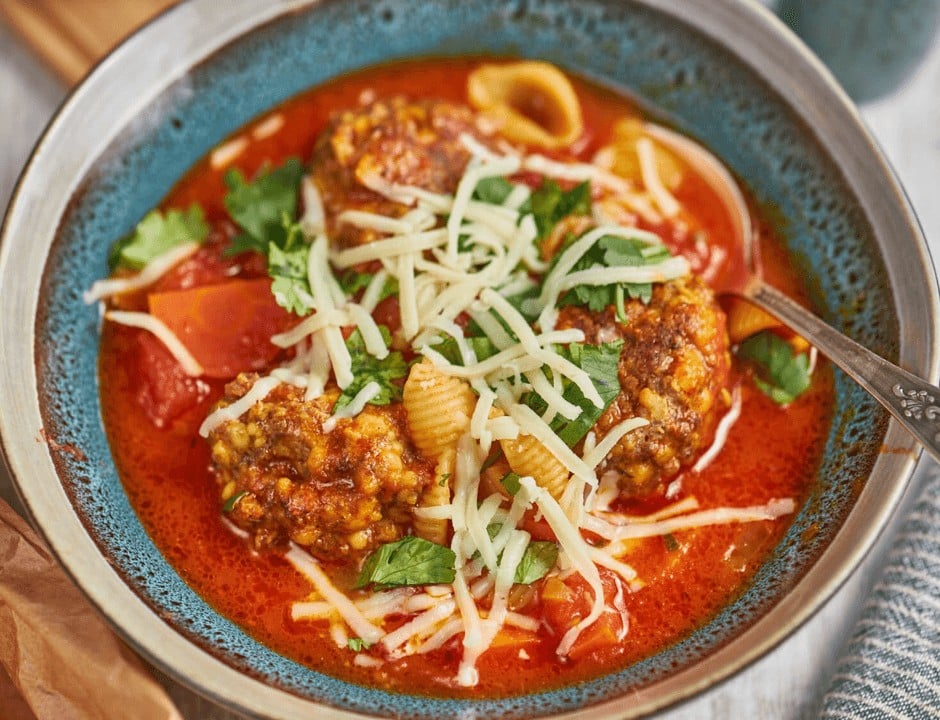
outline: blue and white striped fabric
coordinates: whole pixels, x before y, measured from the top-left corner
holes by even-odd
[[[933,474],[911,514],[905,521],[893,547],[879,582],[875,585],[839,664],[825,698],[821,718],[825,720],[862,720],[940,718],[940,476]]]

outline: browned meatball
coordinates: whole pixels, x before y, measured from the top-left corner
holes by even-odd
[[[712,292],[698,277],[687,278],[655,285],[649,305],[634,299],[626,304],[626,323],[619,322],[612,307],[599,314],[577,307],[566,307],[561,311],[559,327],[575,327],[583,330],[589,343],[608,342],[622,338],[624,343],[619,362],[620,394],[598,420],[597,429],[599,437],[618,422],[637,416],[649,419],[650,425],[627,434],[614,448],[598,470],[600,475],[608,471],[617,471],[622,492],[629,496],[643,496],[658,491],[685,466],[693,462],[712,441],[716,424],[727,407],[730,359],[725,317]]]
[[[227,516],[238,526],[249,532],[256,548],[282,545],[289,540],[306,547],[314,556],[326,561],[355,562],[381,544],[400,539],[410,526],[411,512],[426,486],[433,481],[434,464],[416,452],[409,439],[402,405],[383,407],[368,405],[356,418],[340,420],[330,433],[323,428],[339,391],[330,391],[316,400],[305,403],[301,389],[282,384],[237,420],[225,422],[210,433],[209,440],[222,500],[237,498]],[[234,402],[250,388],[255,376],[243,374],[227,386],[223,404]]]
[[[311,163],[312,174],[323,198],[331,238],[341,246],[357,245],[375,239],[376,233],[336,223],[335,216],[345,209],[367,210],[395,217],[404,214],[408,207],[388,200],[368,187],[376,182],[413,185],[435,192],[453,193],[470,156],[458,137],[465,133],[480,138],[474,115],[470,108],[441,101],[410,102],[399,96],[388,100],[379,100],[358,110],[344,112],[338,115],[318,140]]]

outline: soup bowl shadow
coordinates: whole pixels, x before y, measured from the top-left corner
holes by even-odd
[[[195,161],[257,114],[311,86],[357,68],[407,57],[482,53],[542,58],[627,94],[658,118],[708,146],[742,179],[809,280],[816,311],[828,322],[878,353],[935,382],[938,375],[938,294],[926,246],[904,193],[850,103],[822,66],[760,5],[729,0],[632,0],[532,0],[271,2],[195,0],[175,7],[129,39],[102,63],[65,102],[32,155],[5,220],[0,251],[3,323],[0,327],[0,435],[23,504],[62,564],[122,636],[153,663],[206,696],[242,712],[278,718],[386,716],[415,718],[632,717],[653,712],[718,683],[770,650],[816,611],[859,563],[899,501],[919,450],[863,390],[837,372],[835,412],[818,478],[789,531],[745,592],[697,632],[643,662],[598,679],[558,690],[500,699],[460,700],[393,694],[327,677],[272,652],[208,606],[167,564],[143,529],[121,486],[101,424],[97,385],[99,311],[82,301],[82,292],[107,271],[107,248],[160,200]]]

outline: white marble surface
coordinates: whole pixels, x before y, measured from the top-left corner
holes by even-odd
[[[670,720],[699,720],[703,718],[760,718],[764,720],[801,720],[815,717],[839,652],[879,571],[894,529],[927,473],[938,470],[936,462],[923,458],[903,507],[864,563],[837,594],[804,627],[767,656],[718,687],[661,715]],[[862,115],[897,172],[920,219],[935,259],[940,257],[940,106],[940,40],[936,39],[931,52],[908,82],[890,97],[861,107]],[[0,22],[0,208],[5,209],[19,173],[40,133],[67,91]],[[216,707],[167,678],[161,678],[188,720],[232,720],[236,715]],[[0,467],[0,496],[18,507],[9,479]]]

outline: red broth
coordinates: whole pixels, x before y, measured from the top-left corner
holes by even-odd
[[[207,443],[196,431],[222,390],[223,380],[192,381],[180,390],[191,407],[165,427],[156,427],[146,411],[148,387],[166,381],[167,373],[152,370],[152,355],[163,349],[142,339],[139,331],[108,323],[103,331],[100,373],[103,416],[115,461],[131,503],[156,545],[184,580],[209,604],[266,646],[311,668],[353,682],[400,692],[459,697],[503,696],[556,688],[623,668],[690,635],[746,589],[754,573],[782,537],[791,519],[709,527],[641,540],[627,559],[647,585],[625,597],[631,625],[626,640],[563,662],[554,655],[555,642],[529,642],[523,647],[497,644],[479,659],[480,685],[461,689],[452,679],[462,651],[453,641],[438,651],[389,662],[375,669],[353,665],[354,653],[334,645],[323,622],[291,620],[290,604],[307,596],[312,587],[279,554],[255,554],[223,521]],[[804,499],[817,470],[831,413],[832,377],[823,364],[815,372],[811,389],[788,406],[779,407],[757,390],[745,371],[735,365],[731,374],[743,397],[742,411],[718,457],[701,472],[682,475],[683,495],[694,495],[703,507],[760,505],[776,498]],[[355,106],[364,94],[395,94],[463,101],[467,75],[475,60],[418,60],[362,71],[308,91],[276,109],[285,119],[283,129],[264,139],[252,139],[253,122],[240,134],[250,142],[234,164],[249,176],[292,155],[306,160],[333,111]],[[614,121],[635,109],[621,97],[575,79],[588,133],[578,152],[586,159],[608,138]],[[165,199],[164,208],[200,203],[213,224],[224,221],[222,170],[213,170],[207,159],[196,165]],[[714,238],[726,235],[727,219],[709,209],[715,200],[705,185],[692,179],[678,189],[677,198],[698,216]],[[765,276],[796,298],[806,297],[795,273],[764,227],[761,239]],[[648,502],[624,510],[643,513],[657,507]]]

